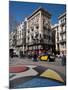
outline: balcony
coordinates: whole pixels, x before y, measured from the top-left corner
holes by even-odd
[[[64,26],[66,23],[67,22],[61,22],[60,26]]]
[[[66,30],[63,31],[63,29],[60,33],[61,36],[63,34],[66,33]]]
[[[22,40],[20,38],[18,41],[17,39],[17,43],[16,46],[19,47],[23,45]]]
[[[43,29],[51,29],[50,23],[43,22]]]
[[[54,43],[51,41],[49,41],[48,44],[52,45]]]
[[[33,42],[28,42],[27,45],[33,45]]]
[[[48,40],[46,39],[44,39],[44,43],[47,44],[48,44]]]
[[[36,40],[26,43],[28,45],[33,45],[44,44],[48,44],[52,45],[53,44],[51,40],[45,39],[39,39],[41,40],[36,39]]]
[[[58,45],[60,41],[58,39],[57,43]]]
[[[61,41],[60,39],[60,43],[65,43],[66,41],[66,39],[62,39]]]

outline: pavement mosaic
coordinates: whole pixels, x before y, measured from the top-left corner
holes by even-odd
[[[60,75],[55,71],[48,69],[47,70],[40,75],[40,76],[45,77],[52,79],[57,80],[61,82],[65,82],[64,81]]]
[[[9,70],[10,74],[9,81],[10,82],[9,85],[10,83],[9,88],[24,88],[39,87],[43,87],[52,86],[56,86],[65,85],[65,79],[62,77],[64,77],[61,73],[56,71],[52,69],[41,66],[33,65],[24,65],[20,66],[10,66]]]

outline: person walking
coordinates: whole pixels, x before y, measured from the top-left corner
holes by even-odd
[[[62,64],[63,66],[66,65],[66,57],[63,53]]]
[[[63,51],[61,56],[62,60],[62,64],[63,66],[66,65],[66,55],[64,55]]]
[[[37,55],[34,51],[33,60],[33,61],[37,61]]]

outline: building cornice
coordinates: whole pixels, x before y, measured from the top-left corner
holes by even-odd
[[[62,14],[58,16],[58,19],[60,19],[65,16],[66,16],[66,12],[62,13]]]
[[[29,17],[26,18],[29,19],[38,12],[41,11],[42,11],[48,14],[48,17],[49,15],[51,18],[51,14],[46,10],[45,10],[41,7],[40,7],[34,11]]]

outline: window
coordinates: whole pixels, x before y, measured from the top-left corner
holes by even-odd
[[[38,36],[38,34],[36,34],[35,37],[36,39]]]
[[[28,32],[29,34],[29,31]]]
[[[65,18],[63,18],[62,20],[61,18],[61,23],[65,22]]]
[[[20,39],[21,37],[21,30],[20,32]]]
[[[43,19],[43,26],[45,23],[45,19]]]
[[[30,37],[33,39],[33,36]]]
[[[50,31],[50,29],[48,29],[48,34]]]
[[[28,39],[29,41],[29,36]]]
[[[34,30],[32,27],[32,32]]]
[[[44,33],[43,37],[44,35],[44,39],[46,39],[46,35]]]
[[[63,41],[65,38],[65,34],[63,34]]]
[[[36,26],[36,29],[40,28],[38,27],[40,26]]]
[[[41,39],[41,35],[40,33],[40,37]]]
[[[46,28],[44,25],[43,27],[44,31]]]
[[[49,41],[51,39],[50,35],[49,37]]]
[[[65,48],[65,44],[63,44],[63,48]]]

